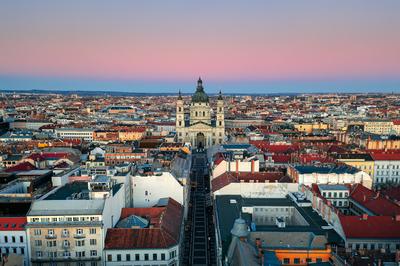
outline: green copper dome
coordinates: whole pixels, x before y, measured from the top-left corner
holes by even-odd
[[[207,94],[204,91],[204,89],[202,85],[202,81],[201,78],[199,78],[195,94],[192,97],[192,102],[195,103],[207,103],[209,102],[209,98]]]

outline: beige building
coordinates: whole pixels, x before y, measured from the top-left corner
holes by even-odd
[[[310,134],[311,133],[314,131],[321,130],[327,130],[328,128],[328,124],[322,123],[303,123],[299,124],[294,124],[294,126],[297,131]]]
[[[364,131],[367,132],[380,135],[388,135],[395,132],[392,132],[393,126],[393,122],[388,120],[372,120],[368,121],[365,121],[364,124]]]
[[[189,108],[189,116],[187,120],[185,117],[185,109],[183,100],[180,94],[176,106],[176,130],[178,142],[190,143],[193,147],[206,148],[216,144],[220,144],[224,141],[225,133],[224,108],[224,103],[221,92],[217,100],[217,104],[215,116],[215,119],[212,119],[212,115],[213,111],[209,104],[209,97],[204,91],[201,78],[199,78],[196,91],[192,98]]]
[[[78,182],[67,184],[57,189],[42,200],[38,200],[33,203],[27,217],[27,224],[26,229],[31,265],[66,265],[93,266],[102,265],[102,255],[106,230],[113,227],[119,219],[120,211],[124,204],[124,184],[114,184],[109,178],[102,176],[90,182]]]

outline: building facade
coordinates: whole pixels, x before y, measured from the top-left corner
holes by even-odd
[[[199,78],[196,91],[192,98],[189,108],[189,116],[185,118],[185,109],[184,102],[180,93],[176,105],[176,130],[178,142],[190,143],[193,147],[206,148],[216,144],[220,144],[223,143],[225,135],[224,107],[224,103],[221,92],[220,93],[217,100],[217,105],[215,115],[215,119],[212,119],[212,113],[214,113],[209,103],[209,97],[204,91],[201,78]]]

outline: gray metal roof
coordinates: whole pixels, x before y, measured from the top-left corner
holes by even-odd
[[[31,208],[27,215],[28,216],[41,216],[64,215],[101,215],[103,211],[105,201],[102,199],[98,199],[94,200],[40,200],[32,202]]]

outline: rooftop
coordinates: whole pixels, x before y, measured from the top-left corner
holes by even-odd
[[[183,214],[183,209],[181,205],[170,197],[166,207],[140,208],[122,208],[121,215],[122,222],[128,217],[134,216],[141,217],[149,221],[149,227],[143,228],[116,228],[108,229],[107,231],[105,243],[105,249],[162,249],[171,247],[179,244]]]
[[[360,170],[354,167],[350,166],[295,166],[294,168],[301,174],[310,174],[314,173],[327,174],[333,174],[331,173],[338,174],[354,174],[360,171]]]

